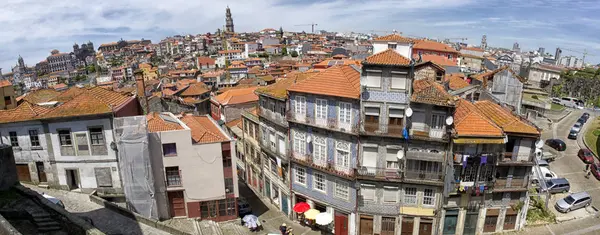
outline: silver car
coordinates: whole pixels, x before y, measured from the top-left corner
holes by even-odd
[[[555,207],[559,212],[566,213],[577,209],[586,207],[590,205],[592,200],[590,195],[586,192],[578,192],[580,193],[575,193],[568,196],[556,202]]]

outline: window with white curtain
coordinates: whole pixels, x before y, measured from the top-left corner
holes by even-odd
[[[386,168],[393,169],[398,169],[399,167],[397,153],[397,152],[401,150],[395,149],[387,149],[386,160]]]
[[[327,117],[327,100],[323,99],[316,99],[315,102],[316,105],[315,110],[315,117],[321,119],[326,119]]]
[[[363,201],[371,201],[371,202],[375,201],[375,195],[376,189],[375,185],[363,184],[361,184],[360,192],[363,199]]]
[[[349,167],[350,155],[350,144],[344,141],[337,141],[336,144],[336,163],[335,161],[336,166],[343,168],[347,168]]]
[[[362,162],[362,166],[369,167],[376,167],[377,165],[377,159],[378,151],[377,147],[363,147],[363,153]]]
[[[385,202],[396,203],[398,200],[398,188],[396,187],[384,186],[383,201]]]
[[[375,71],[367,71],[366,82],[366,86],[369,87],[375,87],[379,88],[381,87],[382,73],[383,72]]]
[[[314,161],[320,163],[325,163],[327,154],[325,153],[327,152],[326,139],[323,137],[318,136],[314,136],[314,143],[313,141],[314,146],[313,151]]]
[[[338,118],[340,123],[351,123],[351,119],[352,107],[351,103],[343,102],[339,102],[339,113]]]
[[[296,96],[295,101],[295,113],[298,114],[306,114],[306,98],[303,96]]]
[[[279,146],[278,144],[279,149],[278,149],[280,154],[284,154],[285,156],[286,152],[286,147],[285,138],[282,136],[278,136],[278,142]]]
[[[405,73],[396,73],[392,72],[391,77],[391,88],[396,89],[402,89],[402,90],[406,89],[407,79],[407,74]]]
[[[295,131],[297,132],[294,132],[294,141],[293,145],[294,151],[295,152],[302,155],[306,154],[306,137],[304,133]]]

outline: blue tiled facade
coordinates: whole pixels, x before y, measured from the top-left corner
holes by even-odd
[[[310,198],[329,205],[335,208],[344,210],[350,212],[355,211],[356,203],[356,189],[353,181],[351,181],[338,177],[331,175],[326,172],[320,171],[314,169],[293,164],[293,170],[295,173],[296,167],[301,167],[306,169],[306,185],[298,184],[295,179],[295,174],[292,174],[292,189],[293,191],[306,196]],[[313,175],[315,171],[326,175],[327,181],[327,189],[325,193],[324,193],[313,188]],[[336,197],[334,197],[335,183],[336,180],[346,182],[349,186],[349,190],[348,200],[341,199]]]

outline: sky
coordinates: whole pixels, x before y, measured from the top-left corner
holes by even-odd
[[[265,28],[276,28],[283,27],[284,31],[310,31],[310,26],[297,26],[317,22],[316,29],[341,32],[400,31],[403,35],[443,39],[448,38],[467,38],[466,43],[479,45],[483,34],[487,35],[488,46],[511,48],[516,41],[523,50],[535,50],[542,47],[553,55],[557,46],[563,48],[563,55],[582,55],[568,50],[581,51],[586,49],[590,52],[585,62],[600,63],[600,14],[596,14],[600,7],[600,2],[585,0],[352,0],[228,0],[219,1],[197,0],[104,0],[93,3],[81,0],[1,0],[0,5],[0,66],[5,74],[15,65],[19,55],[23,56],[26,64],[32,66],[46,58],[54,48],[69,53],[74,43],[93,42],[96,48],[101,44],[120,40],[150,39],[155,43],[167,36],[179,34],[195,34],[213,32],[225,24],[225,6],[231,7],[236,32],[251,31],[255,32]]]

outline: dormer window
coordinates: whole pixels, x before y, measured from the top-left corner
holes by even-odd
[[[390,44],[392,43],[388,44],[388,49],[391,49],[396,50],[397,46],[397,44]]]

